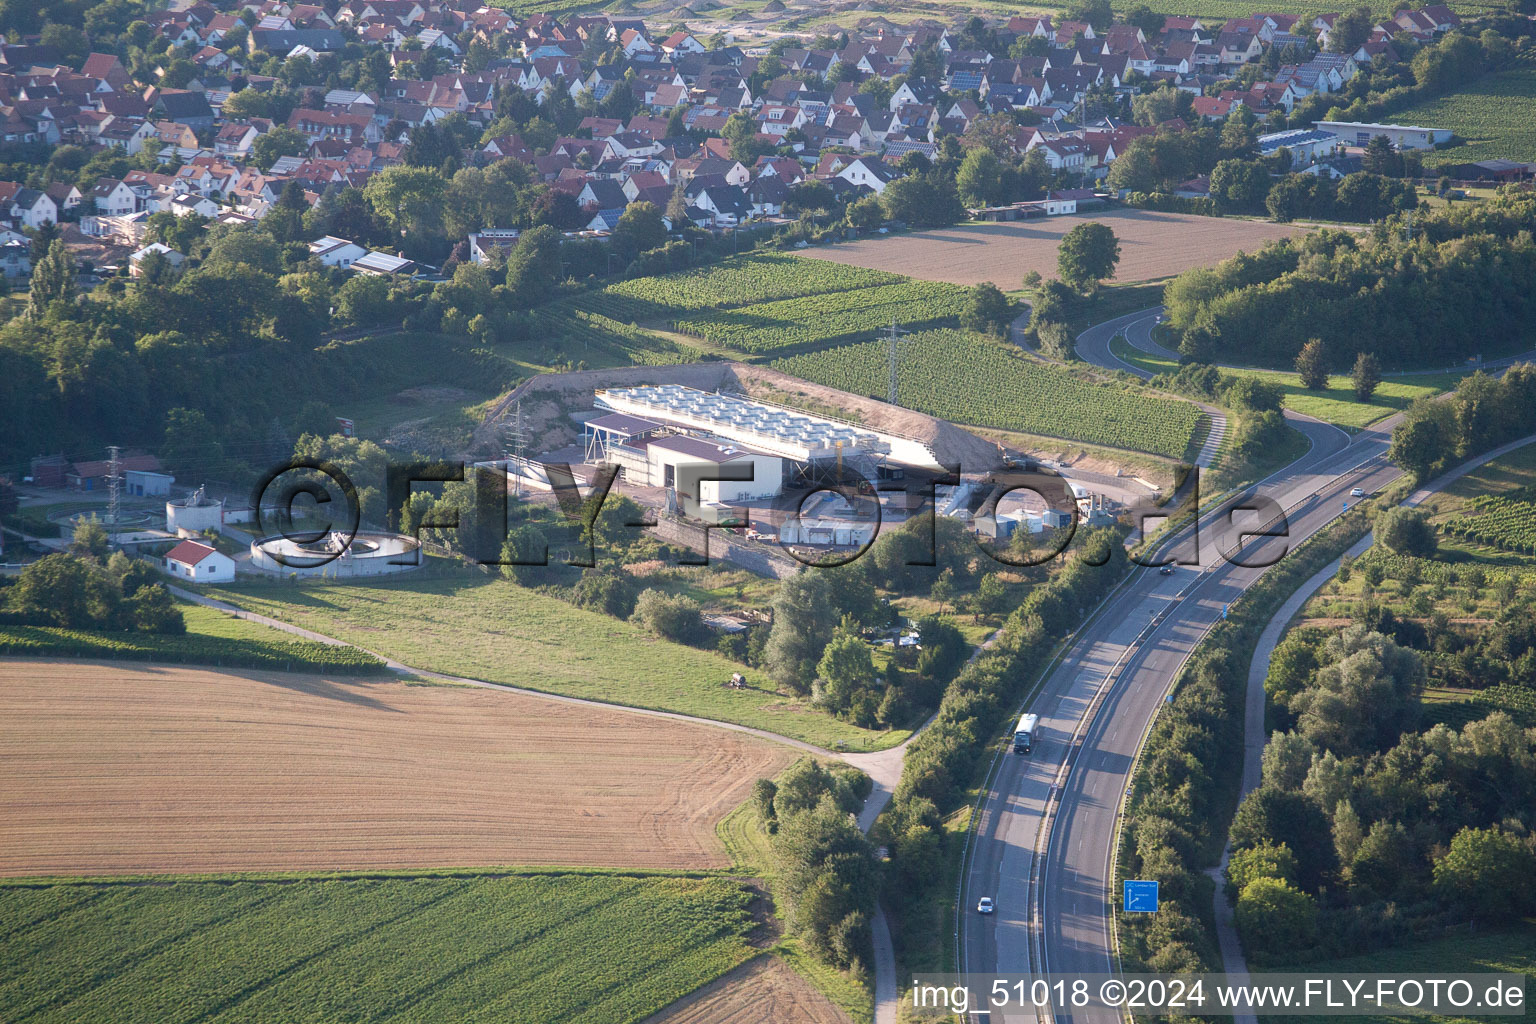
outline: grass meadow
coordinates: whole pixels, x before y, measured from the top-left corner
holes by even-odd
[[[781,695],[766,676],[711,652],[662,640],[636,625],[575,607],[557,598],[495,578],[457,574],[450,577],[411,576],[382,584],[282,583],[237,585],[213,592],[220,600],[353,643],[416,668],[598,701],[681,713],[759,728],[831,749],[840,744],[851,750],[883,749],[907,738],[907,730],[871,731],[834,719],[804,701]],[[724,685],[738,670],[748,678],[747,690],[731,690]]]

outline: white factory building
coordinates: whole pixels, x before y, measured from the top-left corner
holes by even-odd
[[[783,460],[777,456],[728,443],[722,443],[682,434],[674,434],[653,439],[646,447],[649,485],[676,489],[681,481],[686,481],[688,471],[678,468],[702,463],[731,467],[732,472],[718,474],[748,476],[747,480],[721,480],[699,479],[696,498],[702,505],[708,506],[773,497],[781,491],[783,482]]]
[[[1337,136],[1344,145],[1364,147],[1375,137],[1384,136],[1397,149],[1427,149],[1450,142],[1454,138],[1452,130],[1419,126],[1376,123],[1333,121],[1319,121],[1314,123],[1317,129]]]
[[[606,389],[595,393],[595,406],[606,414],[586,422],[588,461],[609,461],[619,465],[626,481],[672,487],[677,465],[693,462],[752,464],[755,479],[749,484],[720,484],[717,501],[775,496],[785,482],[812,468],[842,463],[871,477],[899,478],[907,467],[935,468],[938,463],[931,449],[919,440],[756,400],[675,385],[656,385]]]

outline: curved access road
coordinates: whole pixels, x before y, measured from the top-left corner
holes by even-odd
[[[1353,486],[1375,492],[1400,474],[1384,458],[1395,417],[1353,436],[1320,421],[1288,415],[1287,420],[1311,442],[1308,453],[1241,496],[1223,502],[1179,533],[1166,548],[1180,563],[1169,576],[1138,568],[1092,617],[1041,684],[1027,709],[1041,715],[1040,737],[1031,756],[1006,755],[982,799],[972,854],[963,878],[959,934],[961,970],[979,973],[1102,973],[1118,969],[1110,890],[1120,808],[1145,732],[1193,647],[1236,598],[1291,546],[1316,532],[1341,513]],[[1151,310],[1108,321],[1079,338],[1079,353],[1089,358],[1107,354],[1108,337],[1156,314]],[[1272,512],[1251,513],[1255,497],[1267,498],[1284,511],[1285,536],[1238,543],[1237,532],[1272,518]],[[999,907],[993,916],[973,912],[979,897],[992,895]],[[1113,1020],[1114,1013],[1083,1013],[1080,1018]]]
[[[1112,354],[1110,341],[1121,333],[1136,347],[1149,351],[1139,339],[1145,339],[1145,344],[1155,345],[1151,333],[1164,307],[1157,306],[1118,317],[1090,327],[1075,339],[1075,349],[1079,357],[1088,362],[1107,369],[1125,371],[1146,381],[1154,375]],[[1211,427],[1192,462],[1203,469],[1213,465],[1226,437],[1228,422],[1225,411],[1210,404],[1194,401],[1208,418]]]

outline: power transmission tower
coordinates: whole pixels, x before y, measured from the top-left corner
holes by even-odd
[[[889,329],[889,368],[888,403],[892,405],[899,405],[898,378],[898,352],[900,344],[900,335],[912,333],[908,330],[898,327],[894,319]]]
[[[119,518],[119,493],[121,478],[121,471],[120,450],[119,446],[113,445],[108,447],[109,459],[108,484],[108,504],[107,527],[109,538],[115,534]]]
[[[525,458],[528,443],[528,439],[524,424],[521,400],[520,396],[515,404],[513,422],[504,429],[504,454],[520,460]]]

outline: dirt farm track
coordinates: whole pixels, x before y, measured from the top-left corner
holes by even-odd
[[[212,670],[110,662],[13,660],[0,665],[0,876],[367,869],[548,864],[693,869],[729,866],[714,833],[714,823],[748,796],[753,779],[780,771],[795,755],[790,749],[722,730],[466,687],[421,686],[296,674]]]
[[[1006,291],[1018,289],[1023,275],[1033,270],[1048,278],[1055,275],[1060,237],[1077,225],[1094,220],[1109,225],[1120,241],[1121,255],[1115,281],[1130,282],[1163,278],[1194,267],[1209,265],[1241,251],[1254,251],[1268,241],[1285,237],[1301,229],[1294,226],[1260,221],[1113,208],[1016,222],[978,224],[846,243],[803,250],[802,256],[968,286],[990,281]]]

